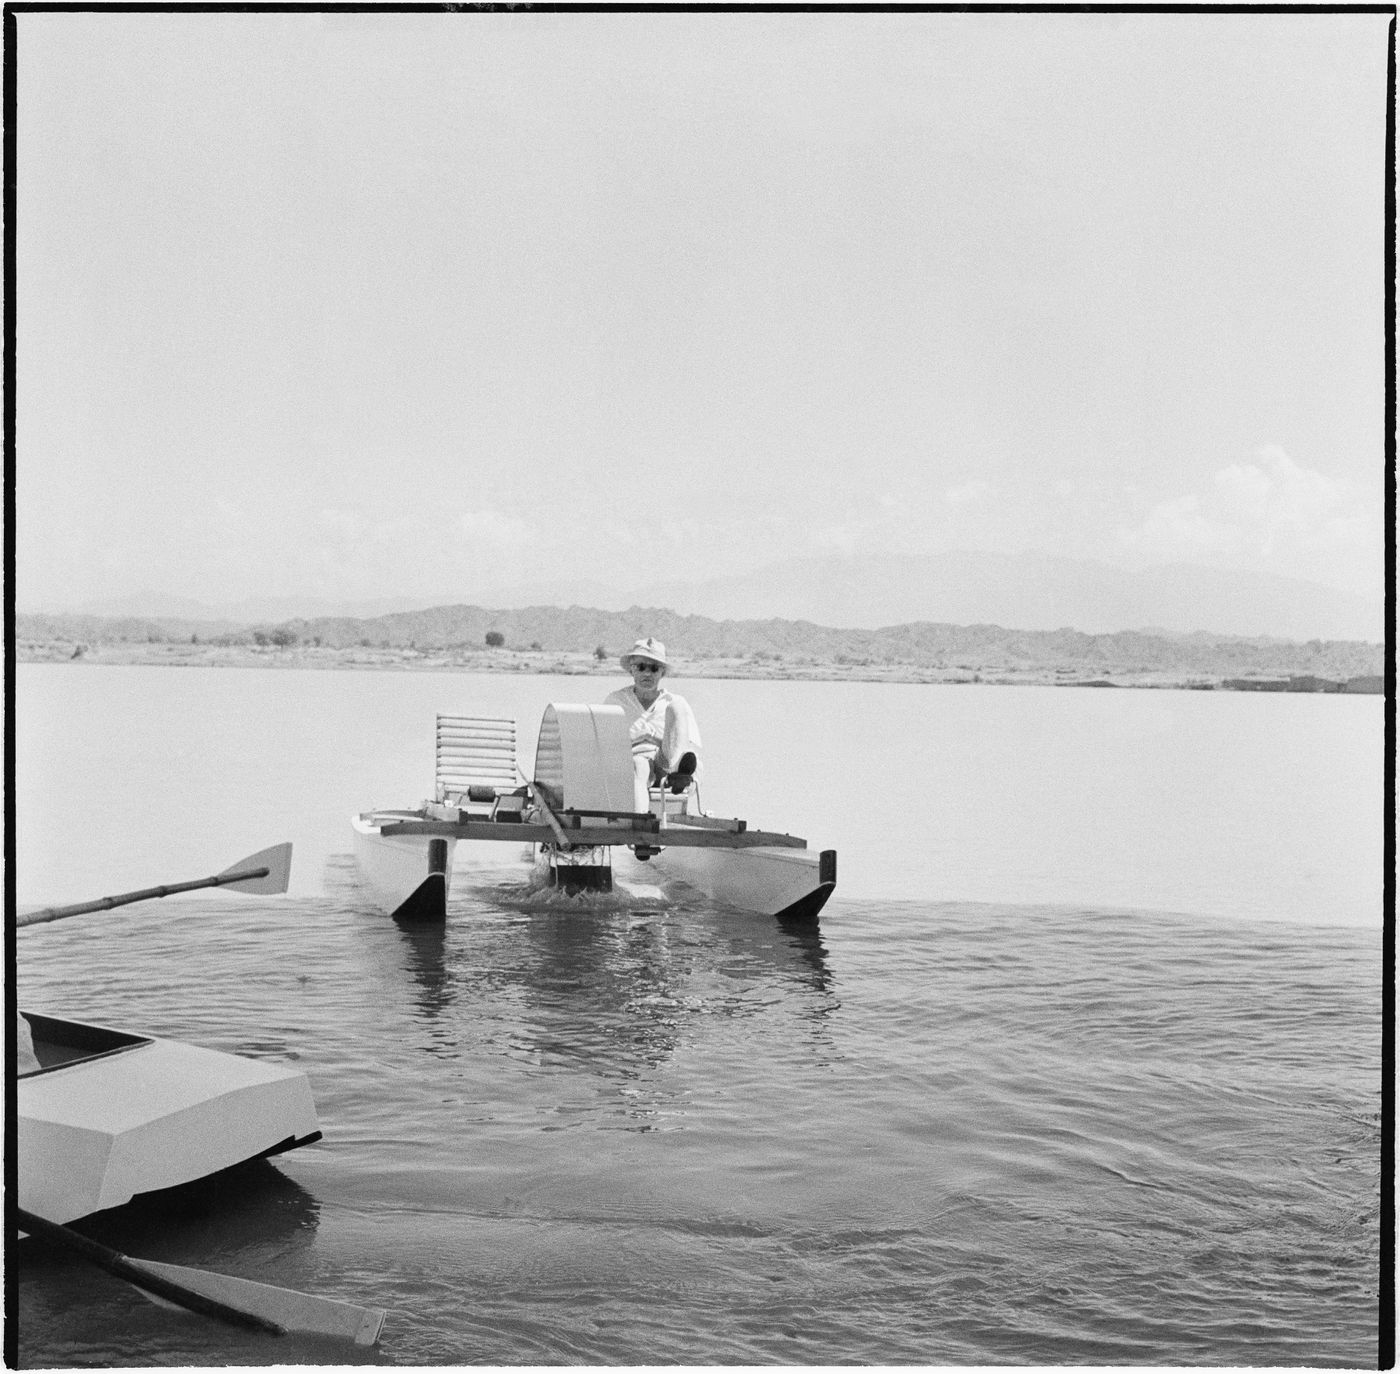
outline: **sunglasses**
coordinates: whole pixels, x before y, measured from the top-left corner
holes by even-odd
[[[654,663],[638,662],[634,662],[633,665],[634,670],[647,673],[661,671],[662,665]]]

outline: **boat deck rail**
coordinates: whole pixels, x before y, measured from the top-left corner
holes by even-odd
[[[749,829],[743,820],[692,816],[683,823],[670,821],[663,827],[656,816],[643,813],[599,813],[562,810],[554,814],[569,842],[577,847],[632,846],[741,849],[759,847],[807,848],[807,840],[793,835]],[[559,838],[552,826],[527,820],[504,821],[461,814],[458,819],[426,814],[420,819],[405,819],[400,811],[378,823],[382,836],[423,836],[475,841],[557,843]]]

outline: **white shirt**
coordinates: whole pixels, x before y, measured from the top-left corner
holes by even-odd
[[[628,686],[612,692],[605,700],[605,704],[621,706],[628,724],[633,754],[654,757],[659,753],[667,767],[674,767],[686,751],[699,751],[701,740],[693,712],[686,699],[664,688],[659,689],[657,696],[650,706],[643,706],[633,686]]]

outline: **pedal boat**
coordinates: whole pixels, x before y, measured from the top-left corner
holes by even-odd
[[[236,1165],[312,1143],[321,1136],[307,1075],[288,1067],[182,1043],[44,1015],[24,1013],[35,1056],[24,1055],[24,1027],[19,1027],[20,1059],[16,1093],[16,1153],[19,1207],[53,1222],[64,1223],[125,1204],[136,1197],[196,1181]]]
[[[352,817],[356,866],[363,886],[379,907],[400,920],[444,921],[455,866],[489,868],[512,862],[509,846],[516,848],[515,862],[534,866],[542,885],[573,892],[613,890],[614,881],[678,882],[734,909],[796,922],[816,919],[836,884],[836,850],[811,851],[800,836],[749,829],[746,821],[702,815],[690,791],[651,790],[648,811],[637,812],[631,749],[625,718],[619,706],[549,704],[541,724],[532,781],[523,782],[515,758],[515,721],[495,718],[438,715],[436,797],[415,809],[367,811]]]

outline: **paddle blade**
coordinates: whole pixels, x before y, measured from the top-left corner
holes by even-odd
[[[286,1331],[351,1340],[357,1345],[372,1346],[378,1341],[387,1314],[383,1308],[360,1307],[354,1304],[209,1271],[127,1257],[130,1266],[176,1284],[213,1301],[273,1323]]]
[[[284,894],[288,889],[292,851],[292,843],[284,843],[261,851],[242,860],[217,875],[220,880],[219,886],[228,890],[256,894]],[[235,875],[264,868],[268,870],[265,876],[237,879]]]

